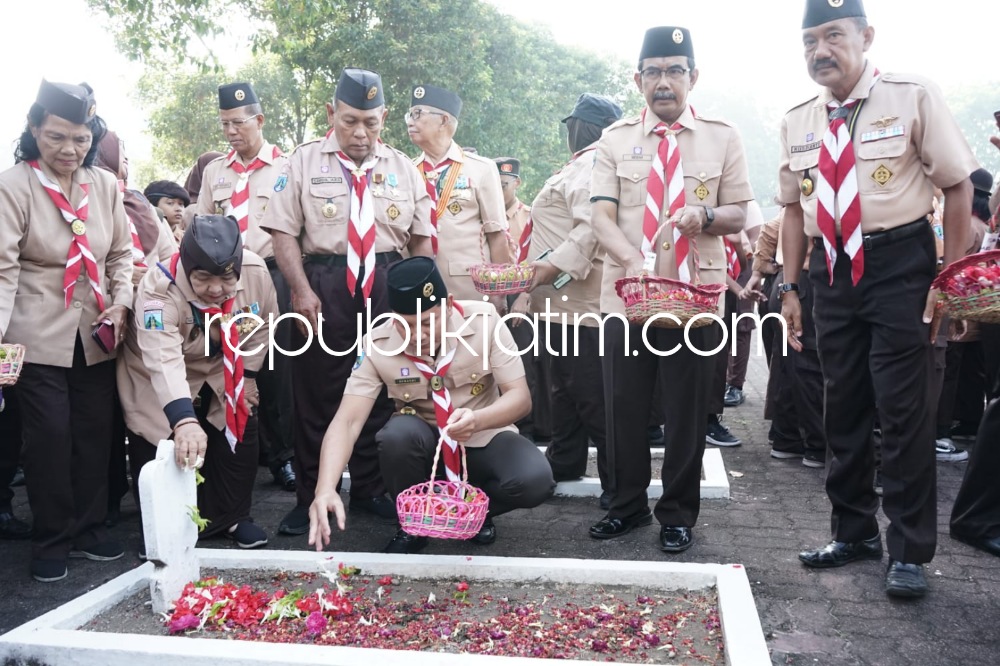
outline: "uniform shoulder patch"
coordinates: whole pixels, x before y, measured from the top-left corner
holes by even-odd
[[[363,349],[356,358],[354,365],[353,363],[352,371],[356,371],[361,367],[363,363],[365,358],[365,353]]]

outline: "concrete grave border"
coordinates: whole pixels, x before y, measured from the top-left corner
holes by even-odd
[[[158,666],[261,666],[278,663],[299,666],[370,666],[373,662],[386,666],[428,666],[435,664],[462,666],[523,666],[544,664],[551,660],[339,647],[237,642],[213,639],[82,632],[79,627],[128,597],[147,589],[154,566],[149,562],[56,609],[0,637],[0,659],[6,663],[87,666],[132,666],[149,663]],[[700,589],[714,585],[718,588],[720,618],[726,642],[726,663],[730,666],[770,666],[771,662],[745,569],[741,565],[697,564],[693,563],[419,555],[393,555],[362,553],[317,553],[297,551],[196,550],[201,567],[226,570],[256,569],[316,572],[342,561],[361,568],[366,576],[393,575],[426,578],[461,576],[469,580],[520,580],[593,584],[636,584],[655,590]],[[580,664],[609,662],[567,661]]]

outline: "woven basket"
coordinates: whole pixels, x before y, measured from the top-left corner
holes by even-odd
[[[943,307],[953,319],[989,323],[1000,323],[1000,250],[992,250],[971,255],[955,262],[942,271],[932,285],[940,290]]]
[[[396,500],[396,506],[401,528],[410,535],[444,539],[467,540],[477,535],[485,522],[489,504],[489,499],[485,492],[467,483],[468,476],[465,447],[459,444],[462,455],[462,482],[457,482],[433,479],[444,441],[443,437],[438,443],[432,468],[432,480],[412,486],[399,494]]]
[[[534,267],[526,264],[506,263],[507,264],[490,263],[486,262],[485,245],[485,231],[480,232],[480,247],[483,263],[471,266],[469,270],[475,289],[482,294],[491,295],[498,295],[519,294],[525,292],[530,287],[535,271]],[[510,235],[505,231],[506,238],[512,249],[512,256],[517,256],[517,247]]]
[[[679,280],[642,274],[636,277],[621,278],[615,283],[616,292],[625,304],[626,317],[632,324],[643,324],[656,315],[672,314],[680,323],[667,318],[659,318],[652,322],[651,326],[663,328],[682,328],[697,315],[708,314],[717,314],[719,296],[726,290],[726,286],[721,284],[693,285]],[[690,325],[694,328],[711,324],[713,319],[704,316]]]
[[[15,384],[21,371],[26,350],[25,346],[18,344],[0,344],[0,386],[7,386]]]

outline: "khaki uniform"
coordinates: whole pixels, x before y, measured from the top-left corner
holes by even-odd
[[[482,235],[493,232],[506,232],[508,228],[499,173],[495,162],[475,154],[465,153],[454,141],[445,157],[456,162],[448,170],[461,166],[460,175],[449,197],[449,201],[438,221],[438,253],[436,261],[451,294],[457,299],[481,300],[482,294],[476,291],[469,275],[470,266],[483,263],[483,251],[489,263],[509,263],[510,257],[491,258],[489,248]],[[442,179],[447,179],[447,170],[438,177],[439,188],[444,188]],[[417,166],[427,158],[422,152],[414,161]]]
[[[266,260],[274,255],[270,234],[259,226],[274,190],[275,181],[289,159],[283,155],[274,158],[274,145],[264,142],[257,157],[268,165],[252,171],[249,177],[249,211],[245,248]],[[205,167],[200,193],[194,206],[197,214],[215,214],[230,215],[232,211],[231,200],[239,174],[230,167],[237,160],[246,167],[244,161],[234,150],[232,157],[224,156],[209,162]]]
[[[531,208],[519,200],[516,197],[514,202],[511,206],[507,208],[505,214],[508,225],[508,232],[511,238],[514,242],[519,244],[524,229],[531,214]],[[529,245],[528,258],[533,260],[534,256]]]
[[[84,270],[78,279],[69,308],[65,307],[63,283],[68,249],[72,238],[70,227],[56,208],[29,165],[20,163],[0,174],[0,338],[7,343],[23,343],[27,348],[26,363],[72,367],[77,334],[81,338],[88,366],[113,358],[100,350],[90,336],[99,311],[96,298]],[[87,238],[96,261],[103,290],[105,307],[120,305],[131,307],[132,240],[124,207],[115,177],[100,168],[81,168],[76,171],[69,196],[71,205],[78,205],[82,194],[79,184],[90,184]]]
[[[828,123],[829,90],[789,111],[782,122],[778,201],[802,204],[805,233],[819,251],[812,251],[808,268],[819,357],[825,386],[824,427],[828,450],[826,489],[832,505],[833,539],[853,543],[878,533],[871,434],[878,404],[882,435],[883,509],[890,521],[886,541],[891,558],[914,565],[929,562],[935,551],[937,530],[933,406],[929,404],[931,375],[929,328],[922,320],[927,293],[936,272],[935,236],[925,216],[931,212],[934,186],[946,189],[968,179],[978,165],[936,86],[917,76],[885,73],[871,86],[876,68],[869,62],[849,98],[865,100],[854,108],[853,138],[864,242],[864,274],[855,286],[851,280],[851,262],[838,238],[838,262],[828,271],[816,219],[817,191],[805,194],[800,187],[807,176],[815,182],[821,145]]]

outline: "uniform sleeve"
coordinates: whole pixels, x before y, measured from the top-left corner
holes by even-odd
[[[344,391],[344,395],[354,395],[375,400],[385,386],[379,374],[372,359],[364,354],[360,363],[352,372],[347,381]],[[369,343],[367,334],[363,339],[362,348],[367,350]]]
[[[206,165],[202,178],[201,186],[197,202],[194,204],[196,214],[207,215],[215,213],[215,204],[212,195],[211,184],[213,180],[210,175],[211,170]]]
[[[781,146],[779,158],[778,191],[776,202],[781,205],[799,203],[801,194],[799,178],[790,168],[790,154],[788,140],[788,116],[786,115],[782,120],[780,132],[780,142]]]
[[[729,128],[729,138],[717,200],[719,206],[746,202],[754,199],[753,191],[749,179],[749,174],[744,147],[739,132],[734,128]]]
[[[972,152],[965,137],[948,108],[938,87],[933,82],[921,87],[921,93],[918,97],[918,110],[917,119],[914,124],[914,140],[928,178],[938,187],[944,189],[955,185],[968,178],[972,172],[979,168],[979,164]]]
[[[23,210],[17,203],[13,193],[5,185],[0,185],[0,339],[1,341],[9,325],[18,286],[20,267],[20,243],[27,231],[27,222]]]
[[[108,280],[111,305],[121,305],[131,309],[133,302],[134,290],[132,282],[133,261],[132,256],[132,237],[122,195],[115,187],[109,188],[113,198],[112,213],[113,229],[112,242],[105,260],[105,272]]]
[[[422,174],[404,155],[399,158],[405,163],[403,167],[409,175],[413,182],[414,200],[415,206],[409,234],[428,237],[432,236],[431,215],[432,200],[426,189]]]
[[[135,297],[134,316],[133,324],[143,363],[149,374],[153,389],[171,427],[181,419],[195,416],[186,374],[186,367],[182,351],[183,339],[178,327],[180,315],[178,301],[171,296],[169,287],[157,287],[165,283],[162,275],[157,268],[148,272],[143,278]],[[160,321],[154,319],[158,310]]]
[[[598,200],[609,200],[618,203],[620,195],[620,184],[616,170],[616,166],[607,133],[599,141],[596,151],[596,155],[591,176],[590,195],[591,202]]]
[[[995,192],[992,195],[989,201],[989,209],[991,214],[995,215],[1000,204],[1000,187],[999,186]]]
[[[769,274],[774,272],[774,263],[776,256],[778,237],[778,230],[781,217],[769,221],[764,224],[758,237],[754,251],[752,270],[765,274]]]
[[[279,231],[298,238],[302,235],[304,224],[304,217],[301,204],[303,169],[302,165],[303,159],[302,151],[298,148],[282,168],[274,185],[274,191],[260,224],[261,228],[270,231]]]
[[[581,158],[585,163],[573,171],[573,177],[565,179],[560,185],[564,198],[573,217],[573,227],[567,238],[550,254],[549,259],[554,266],[567,273],[575,280],[585,280],[590,272],[593,260],[598,250],[598,244],[591,225],[590,179],[592,169],[586,167],[591,163],[589,154]]]
[[[495,379],[498,384],[504,384],[509,383],[525,376],[525,371],[521,358],[516,352],[518,347],[506,325],[502,323],[500,318],[495,311],[486,315],[490,322],[490,365]]]
[[[502,188],[498,170],[494,167],[487,171],[481,186],[477,190],[477,198],[484,232],[488,233],[500,231],[506,231],[509,227],[506,216],[506,209],[504,205],[502,194]]]

